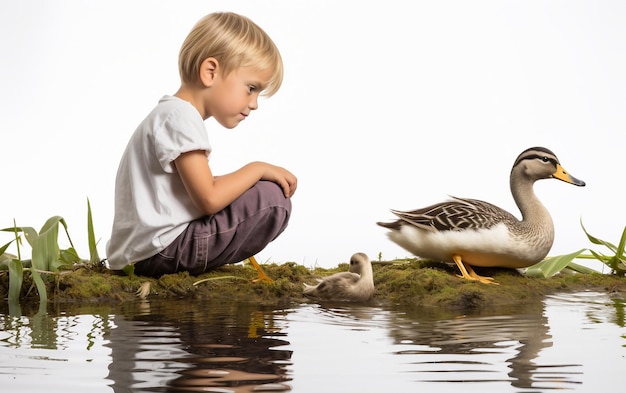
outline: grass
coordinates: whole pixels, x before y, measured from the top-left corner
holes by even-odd
[[[91,208],[87,199],[87,216],[89,259],[81,258],[74,247],[64,219],[58,216],[49,218],[38,232],[32,227],[13,226],[0,230],[10,234],[11,240],[0,248],[0,294],[8,300],[9,308],[18,314],[21,303],[38,302],[42,306],[49,302],[133,301],[140,297],[180,297],[202,299],[251,301],[263,304],[280,304],[306,301],[302,294],[303,282],[314,283],[316,278],[347,270],[347,264],[341,264],[333,269],[310,269],[292,262],[281,264],[265,264],[264,269],[274,283],[255,283],[256,270],[245,264],[229,265],[196,277],[185,273],[165,275],[157,279],[134,276],[132,266],[122,274],[107,270],[97,252]],[[475,269],[481,274],[492,275],[501,286],[485,285],[460,279],[454,265],[418,259],[383,261],[381,253],[373,264],[376,290],[373,302],[382,302],[456,308],[481,308],[499,304],[511,304],[556,291],[591,289],[622,292],[626,290],[626,267],[624,253],[626,242],[626,227],[617,246],[589,234],[580,221],[583,230],[592,244],[605,247],[609,251],[604,253],[585,248],[572,253],[549,258],[523,271],[507,269]],[[612,270],[610,274],[602,274],[575,263],[575,259],[598,259]],[[57,241],[61,227],[70,244],[69,248],[61,249]],[[31,259],[21,259],[24,238],[31,248]],[[17,255],[6,253],[10,245],[16,245]]]
[[[14,220],[13,227],[1,229],[0,231],[12,233],[13,239],[0,248],[0,275],[2,270],[7,271],[9,280],[8,297],[9,305],[13,308],[18,308],[25,278],[24,273],[30,274],[32,281],[27,293],[29,294],[34,285],[37,291],[40,303],[46,303],[48,294],[46,283],[50,276],[58,274],[63,268],[67,268],[84,263],[99,263],[99,258],[96,245],[90,203],[87,199],[88,240],[90,251],[90,260],[85,260],[79,256],[72,242],[65,220],[59,216],[53,216],[46,221],[38,232],[32,227],[20,227]],[[70,245],[68,249],[60,249],[58,241],[59,230],[61,226],[64,230]],[[26,239],[31,248],[31,259],[23,260],[21,256],[21,249],[23,245],[22,236]],[[5,252],[12,243],[16,244],[17,256]]]
[[[138,302],[137,292],[149,282],[148,299],[191,299],[195,301],[236,301],[278,306],[289,306],[309,301],[302,294],[303,282],[314,283],[316,278],[347,270],[346,263],[331,269],[317,268],[313,270],[293,262],[279,264],[269,263],[263,265],[265,272],[273,279],[274,283],[260,283],[251,281],[257,276],[256,270],[247,264],[228,265],[198,276],[192,276],[185,272],[165,275],[159,278],[151,278],[118,274],[101,265],[91,264],[77,265],[72,268],[50,276],[45,282],[49,302],[58,303]],[[476,269],[479,274],[492,275],[501,285],[486,285],[458,278],[455,265],[416,259],[373,262],[376,291],[370,304],[390,304],[422,306],[452,309],[485,309],[492,306],[514,305],[541,298],[547,294],[570,291],[593,290],[610,293],[626,291],[626,278],[598,273],[589,274],[561,273],[548,278],[529,277],[511,269]],[[38,296],[27,289],[32,283],[32,276],[27,274],[24,278],[24,287],[20,295],[24,304],[37,302]],[[8,289],[8,278],[0,275],[0,294]]]
[[[584,226],[581,219],[581,226],[589,241],[593,244],[603,246],[609,250],[609,254],[606,255],[600,252],[585,248],[572,253],[548,258],[526,270],[525,274],[536,277],[549,277],[566,269],[582,273],[593,273],[593,270],[572,262],[576,259],[593,259],[598,260],[611,269],[611,274],[623,277],[626,273],[626,257],[624,253],[626,242],[626,226],[623,231],[618,246],[616,246],[612,243],[598,238],[590,234]]]

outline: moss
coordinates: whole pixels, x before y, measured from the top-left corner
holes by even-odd
[[[302,282],[313,283],[316,278],[347,270],[348,266],[343,263],[332,269],[317,268],[310,269],[292,262],[281,264],[264,264],[263,269],[274,281],[270,283],[252,281],[257,277],[257,271],[248,264],[231,265],[197,276],[184,273],[165,275],[159,278],[133,277],[117,274],[100,266],[76,266],[73,270],[46,276],[49,302],[123,302],[138,300],[136,293],[146,282],[150,287],[148,298],[187,298],[216,301],[237,301],[252,302],[265,305],[290,305],[307,301],[302,294]],[[435,309],[461,309],[484,310],[491,306],[518,305],[535,301],[550,293],[586,290],[604,291],[609,293],[626,291],[626,278],[603,274],[560,274],[548,279],[526,277],[514,270],[502,269],[476,269],[479,274],[493,276],[500,285],[487,285],[465,280],[457,277],[458,272],[453,265],[413,259],[395,261],[377,262],[373,265],[376,291],[371,303],[429,306]],[[25,272],[21,296],[23,304],[37,303],[39,298],[29,273]],[[8,274],[0,272],[0,295],[6,298],[8,291]]]

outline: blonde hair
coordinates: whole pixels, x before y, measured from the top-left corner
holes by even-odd
[[[264,89],[263,94],[269,96],[275,94],[282,84],[283,74],[282,58],[276,46],[269,36],[257,25],[248,18],[234,13],[226,12],[210,13],[197,22],[182,44],[179,56],[179,73],[183,83],[197,83],[199,79],[200,67],[205,59],[212,57],[217,60],[224,76],[241,67],[254,67],[261,71],[271,71],[271,77]]]

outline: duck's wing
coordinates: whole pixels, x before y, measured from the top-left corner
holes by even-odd
[[[342,300],[341,298],[345,296],[349,292],[349,288],[357,283],[361,275],[350,272],[341,272],[324,278],[320,283],[314,286],[305,285],[304,294],[310,296],[318,297],[328,299]]]
[[[420,228],[432,231],[440,231],[472,229],[486,229],[504,221],[517,220],[514,216],[508,212],[490,203],[473,199],[451,197],[452,199],[423,208],[410,211],[405,211],[391,210],[400,219],[395,222],[396,228],[406,223]]]
[[[327,277],[323,279],[318,285],[318,287],[346,287],[354,284],[360,279],[360,275],[356,273],[350,272],[341,272]]]

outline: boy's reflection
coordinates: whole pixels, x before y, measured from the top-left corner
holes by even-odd
[[[132,305],[115,318],[116,327],[109,336],[112,361],[109,367],[109,377],[115,392],[140,391],[147,390],[154,391],[158,387],[164,391],[204,391],[208,388],[226,388],[230,391],[250,391],[261,385],[272,384],[273,391],[288,390],[286,368],[290,363],[292,351],[276,349],[290,343],[282,339],[279,311],[258,306],[232,303],[222,304],[195,302],[168,302],[144,303],[145,310],[138,309],[138,305]]]

